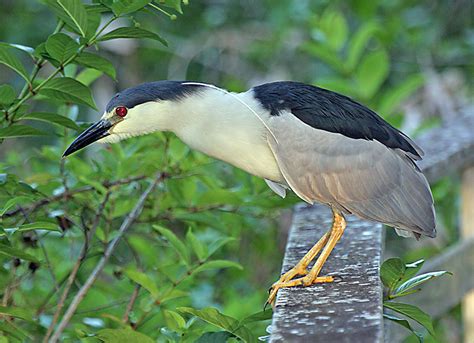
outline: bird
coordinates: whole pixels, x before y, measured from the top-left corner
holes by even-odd
[[[372,110],[347,96],[312,85],[293,81],[277,81],[256,86],[244,92],[234,93],[214,85],[199,82],[162,80],[140,84],[117,93],[108,103],[101,119],[80,134],[64,152],[63,158],[95,142],[110,143],[158,131],[171,131],[191,148],[230,164],[264,180],[275,193],[282,197],[290,190],[308,204],[321,203],[332,209],[333,225],[314,245],[295,266],[283,274],[270,288],[267,303],[274,305],[278,289],[299,286],[307,287],[315,284],[335,281],[332,276],[321,276],[320,272],[334,247],[341,238],[346,227],[345,215],[352,214],[393,227],[399,235],[418,238],[422,235],[436,237],[435,213],[433,198],[428,182],[416,163],[422,159],[423,151],[406,135],[388,123]]]

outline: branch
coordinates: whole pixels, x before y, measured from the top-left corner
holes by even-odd
[[[38,92],[51,80],[58,74],[62,72],[67,65],[73,62],[75,58],[81,54],[83,50],[97,42],[98,37],[113,21],[117,19],[117,16],[112,16],[104,25],[101,29],[94,34],[87,42],[82,43],[75,53],[54,70],[51,74],[29,92],[23,94],[22,91],[23,96],[19,98],[19,101],[15,103],[9,108],[8,107],[7,113],[11,113],[13,114],[20,108],[22,104],[29,100],[30,98],[35,97]]]
[[[68,190],[56,195],[49,198],[42,199],[34,203],[30,206],[16,209],[11,211],[4,214],[3,217],[9,217],[14,216],[23,210],[24,210],[30,213],[52,202],[58,201],[62,199],[69,199],[72,195],[80,193],[94,190],[95,188],[91,186],[84,186],[74,189]],[[142,180],[146,178],[146,176],[136,176],[138,177],[125,178],[110,182],[108,181],[103,182],[102,185],[107,188],[110,188],[114,186],[123,185]]]
[[[125,233],[131,226],[137,217],[139,216],[143,209],[145,201],[150,193],[154,190],[157,185],[164,179],[165,175],[161,173],[158,173],[155,179],[142,194],[137,203],[131,212],[122,223],[117,235],[107,246],[103,256],[99,261],[94,269],[86,281],[75,296],[64,315],[58,326],[56,331],[51,338],[50,342],[55,343],[60,339],[62,333],[70,321],[80,303],[86,295],[91,287],[102,271],[116,247],[118,243]]]
[[[58,320],[68,295],[76,278],[78,272],[82,263],[86,258],[90,240],[94,235],[100,221],[101,216],[109,199],[110,195],[110,191],[106,193],[106,194],[96,213],[92,226],[89,232],[85,234],[84,243],[79,256],[67,280],[67,282],[56,308],[54,315],[43,341],[45,343],[47,342],[54,329],[55,325]]]

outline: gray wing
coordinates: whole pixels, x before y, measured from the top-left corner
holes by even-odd
[[[433,237],[435,236],[435,224],[433,200],[426,178],[417,168],[412,160],[401,150],[388,148],[379,141],[349,138],[341,134],[313,128],[303,123],[289,112],[284,112],[279,116],[271,117],[268,122],[272,134],[268,134],[267,138],[282,173],[287,183],[298,196],[309,203],[316,201],[328,204],[344,212],[353,213],[363,218],[378,221],[394,227]]]

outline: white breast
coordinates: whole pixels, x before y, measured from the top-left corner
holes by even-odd
[[[222,160],[257,176],[278,182],[283,182],[283,177],[266,139],[266,128],[258,116],[265,121],[264,115],[268,116],[250,92],[238,94],[226,94],[214,89],[210,89],[201,94],[199,99],[192,97],[183,100],[180,105],[180,113],[172,130],[187,144],[193,148],[218,159]],[[249,107],[253,109],[258,115],[253,112]]]

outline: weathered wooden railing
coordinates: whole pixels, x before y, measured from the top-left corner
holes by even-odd
[[[382,285],[379,278],[379,271],[383,250],[383,233],[381,224],[363,221],[351,216],[345,233],[323,268],[322,275],[336,275],[336,282],[317,285],[306,288],[283,289],[279,291],[271,327],[270,342],[338,342],[365,343],[384,342],[396,342],[406,336],[406,332],[388,324],[385,330],[382,314]],[[435,317],[440,316],[465,298],[465,304],[470,310],[465,311],[465,335],[474,342],[474,324],[474,295],[474,238],[467,237],[474,232],[474,224],[471,220],[474,216],[474,115],[457,118],[447,125],[431,130],[416,140],[426,153],[424,159],[419,165],[431,183],[454,173],[463,173],[463,237],[466,238],[425,264],[424,271],[444,269],[453,272],[453,276],[424,287],[423,291],[405,300],[419,305]],[[323,206],[313,206],[297,205],[295,210],[282,268],[282,273],[292,267],[330,226],[332,218],[329,210]]]

